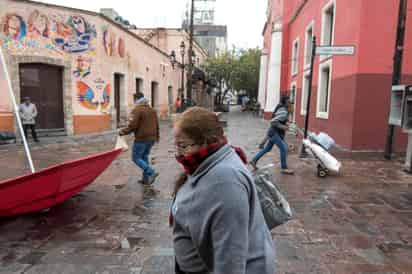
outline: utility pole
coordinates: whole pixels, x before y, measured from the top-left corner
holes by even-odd
[[[312,45],[311,59],[309,76],[308,87],[307,101],[306,108],[305,124],[304,133],[304,139],[306,139],[308,135],[309,118],[310,114],[310,109],[311,95],[312,87],[313,75],[314,63],[316,52],[316,38],[317,37],[313,36]],[[302,142],[302,145],[300,153],[300,158],[304,158],[307,157],[307,153],[304,145]]]
[[[395,50],[393,61],[392,85],[399,85],[401,82],[402,64],[404,45],[405,30],[406,26],[407,6],[407,0],[400,0],[399,5],[399,9],[397,30]],[[389,125],[387,131],[387,136],[386,140],[385,153],[384,155],[385,159],[390,160],[392,159],[393,148],[394,130],[395,129],[394,125]]]
[[[191,0],[191,7],[190,20],[189,39],[188,62],[188,70],[187,81],[188,79],[187,88],[187,98],[190,104],[191,104],[192,100],[192,84],[193,64],[192,60],[193,56],[193,42],[194,22],[194,0]]]

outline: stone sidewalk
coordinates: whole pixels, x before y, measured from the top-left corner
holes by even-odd
[[[170,230],[168,226],[168,208],[174,179],[181,170],[174,160],[170,123],[161,123],[161,143],[154,148],[152,161],[161,174],[154,188],[144,188],[136,183],[140,174],[130,160],[130,152],[124,153],[87,189],[70,200],[52,209],[47,213],[37,213],[0,220],[0,273],[140,273],[173,273],[173,255]],[[316,176],[316,166],[312,160],[299,160],[296,149],[292,150],[289,158],[290,166],[297,171],[294,176],[280,175],[278,169],[278,153],[275,149],[260,161],[260,165],[276,163],[274,172],[280,186],[288,198],[295,212],[295,218],[287,224],[272,231],[276,246],[277,273],[329,273],[333,274],[370,273],[412,273],[412,178],[402,172],[402,160],[386,162],[380,154],[358,154],[336,153],[343,164],[342,174],[321,179]],[[71,141],[54,144],[43,143],[33,148],[33,157],[36,166],[40,168],[109,149],[114,145],[115,136],[107,135],[87,140]],[[257,150],[257,145],[266,130],[267,123],[246,113],[234,112],[227,117],[228,123],[227,134],[233,145],[241,145],[251,157]],[[0,147],[0,180],[28,173],[22,147],[7,146],[7,149]],[[298,143],[294,136],[288,136],[289,141],[297,149]]]

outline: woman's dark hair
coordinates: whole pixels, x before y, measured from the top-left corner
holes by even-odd
[[[282,105],[285,105],[289,102],[290,98],[289,96],[285,95],[283,95],[282,97],[281,95],[280,102]]]
[[[134,95],[134,99],[137,100],[138,100],[144,97],[144,94],[141,92],[136,92]]]
[[[224,140],[224,131],[222,126],[216,114],[204,108],[200,107],[191,107],[183,113],[177,121],[175,126],[183,133],[197,144],[200,145],[210,144],[214,143],[218,143]]]

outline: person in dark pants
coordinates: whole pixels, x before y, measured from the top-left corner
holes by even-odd
[[[135,137],[135,141],[133,145],[132,154],[132,159],[135,164],[143,170],[143,179],[139,181],[145,185],[151,185],[159,174],[154,170],[149,161],[149,156],[152,148],[155,142],[159,142],[159,124],[156,111],[151,107],[149,105],[147,100],[142,93],[136,93],[136,105],[131,114],[128,126],[119,132],[119,136],[127,135],[134,132]]]
[[[35,142],[39,142],[36,131],[35,126],[35,122],[36,124],[35,118],[37,117],[38,113],[36,106],[31,101],[29,97],[24,97],[23,102],[19,107],[19,114],[20,114],[24,132],[26,139],[28,138],[28,129],[30,129],[31,130],[32,136]]]
[[[250,164],[254,169],[257,169],[257,163],[262,156],[271,151],[274,145],[278,147],[280,152],[281,166],[281,172],[285,174],[293,174],[294,172],[288,168],[287,160],[288,150],[288,145],[285,140],[285,133],[288,128],[287,124],[288,120],[289,113],[288,109],[289,103],[289,96],[282,96],[281,101],[275,109],[272,116],[271,124],[264,139],[259,146],[261,150],[255,155]]]

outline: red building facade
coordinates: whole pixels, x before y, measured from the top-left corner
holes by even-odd
[[[262,59],[260,94],[259,98],[267,118],[273,109],[282,93],[289,93],[294,100],[293,119],[300,128],[304,127],[308,89],[311,45],[312,37],[316,37],[317,45],[355,45],[355,54],[346,56],[316,56],[314,64],[311,103],[309,118],[309,130],[316,132],[323,131],[332,136],[341,147],[350,150],[384,150],[389,111],[394,51],[396,36],[399,1],[351,0],[269,0],[267,18],[264,30],[264,53]],[[412,28],[407,25],[406,30],[402,83],[412,84]],[[407,136],[397,129],[395,140],[396,149],[405,151]],[[412,22],[412,9],[408,14],[408,22]],[[270,80],[274,74],[279,74],[274,82]],[[266,57],[266,67],[262,60]]]

